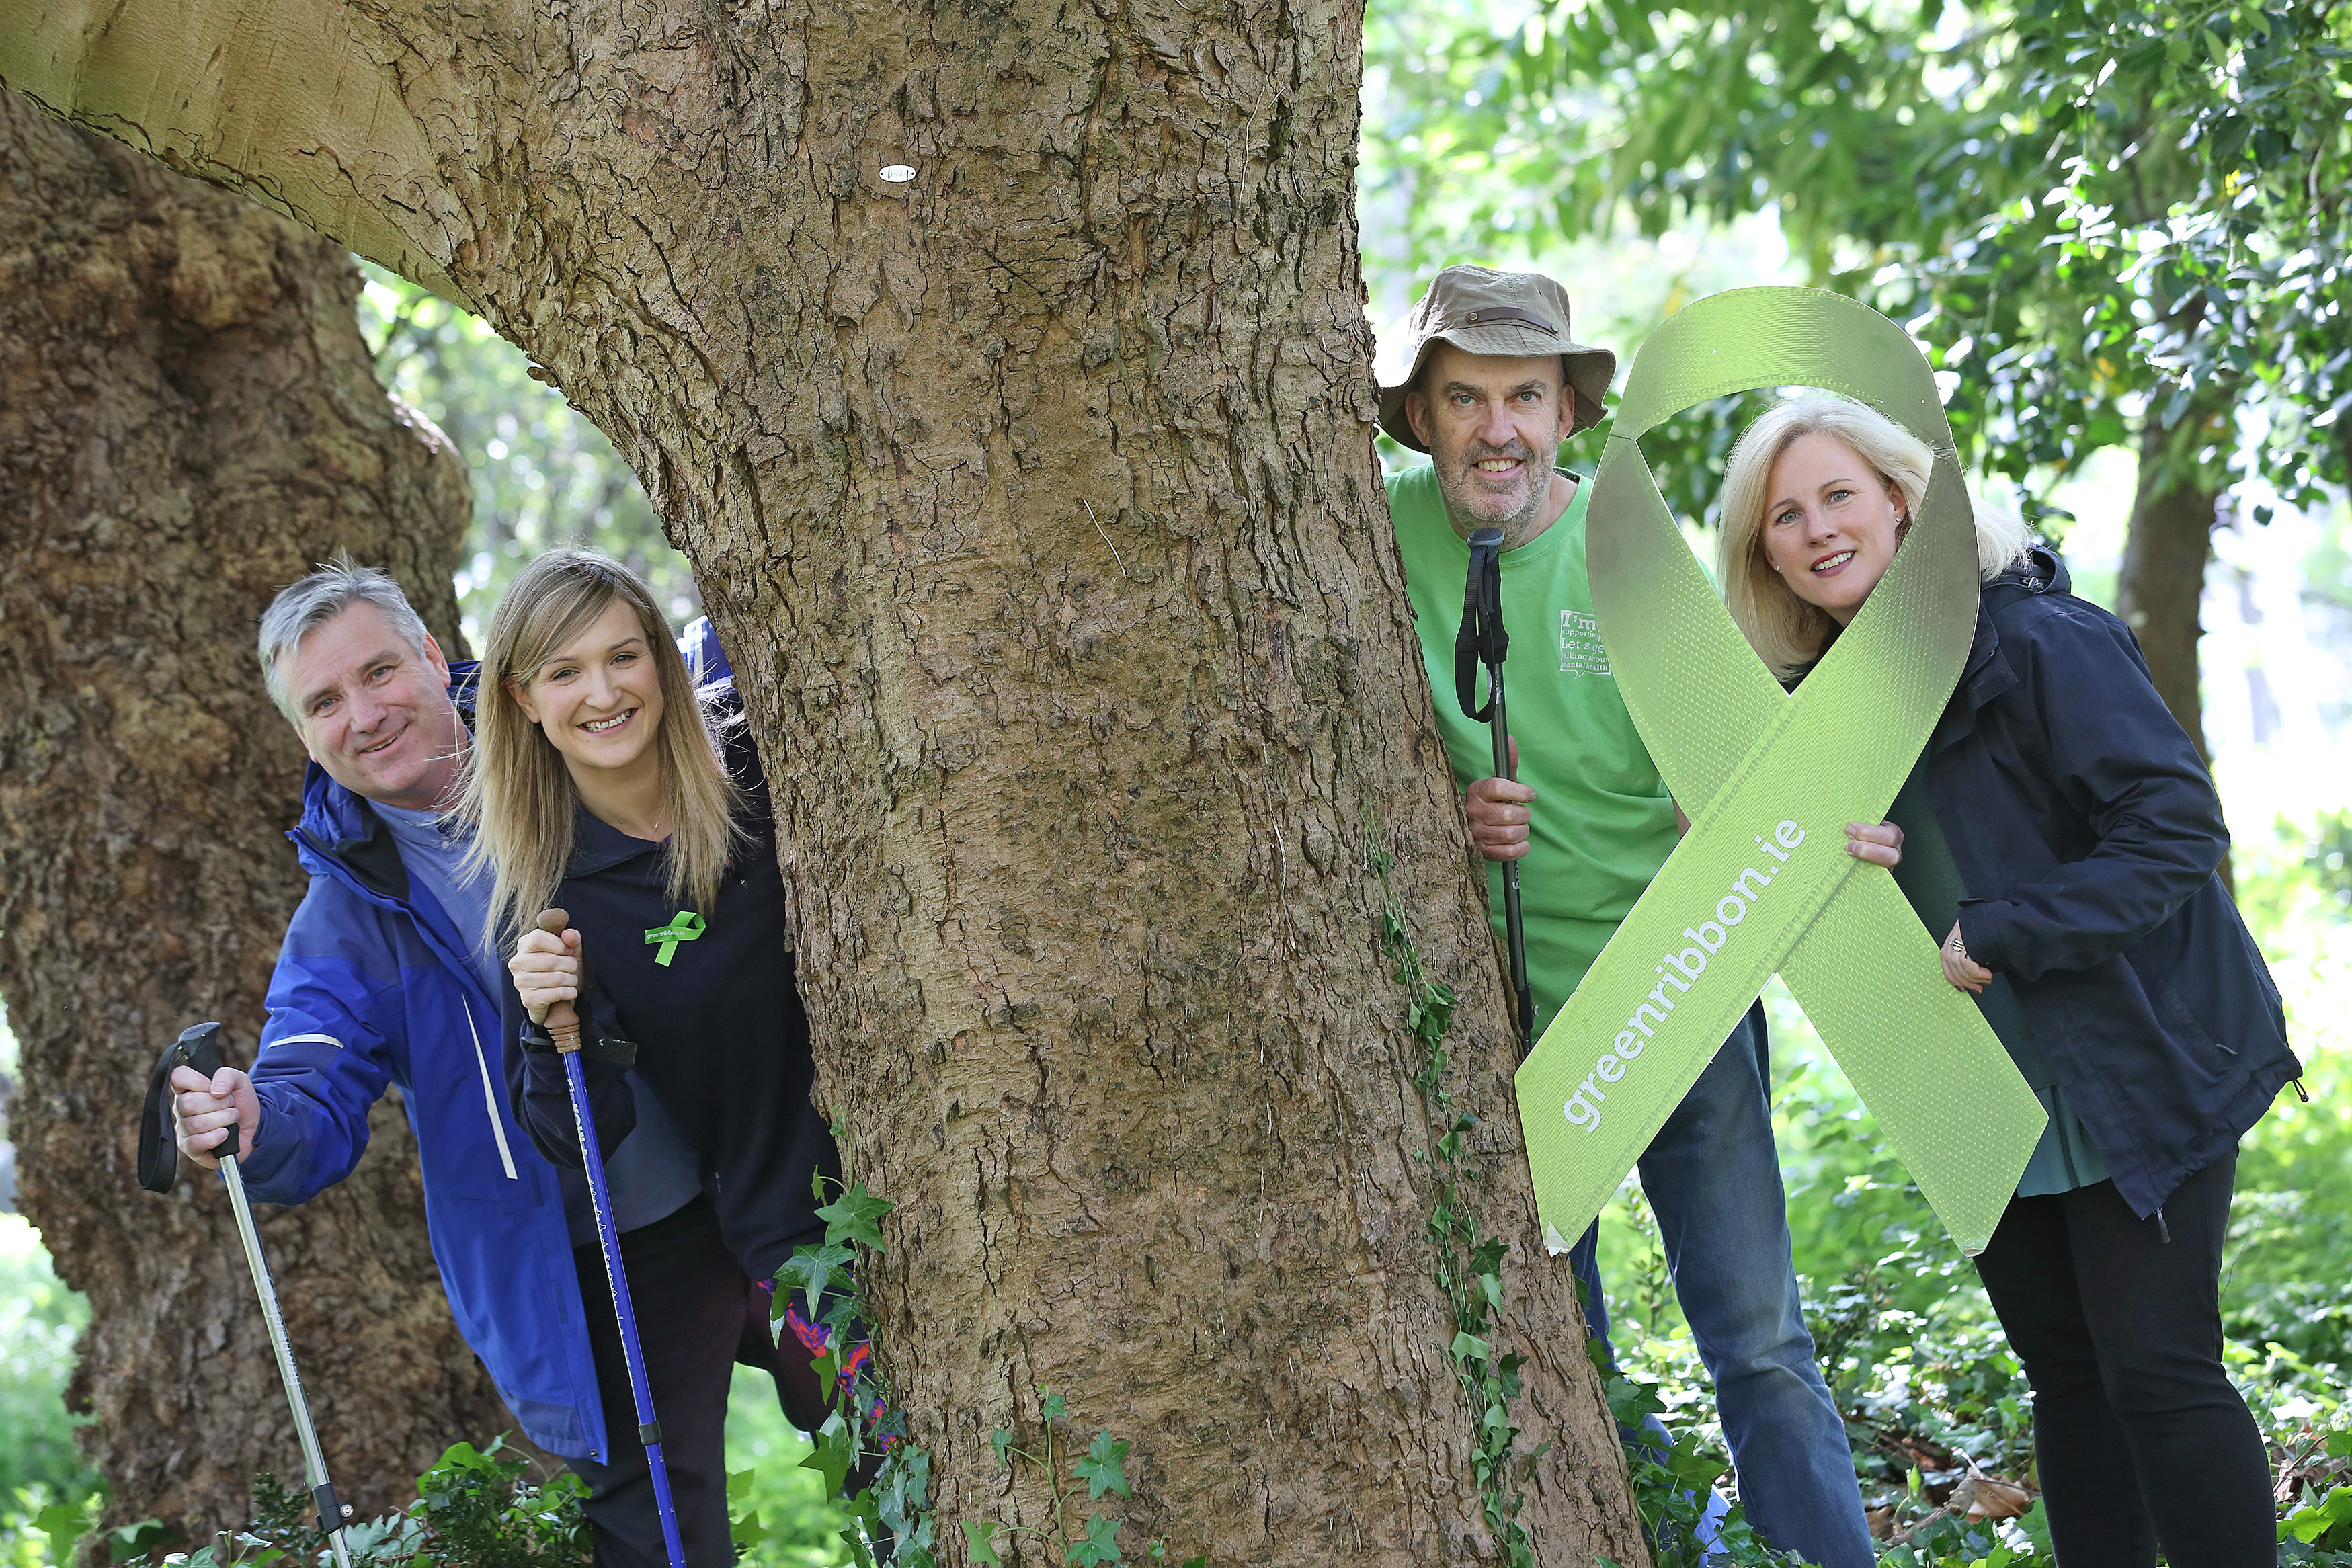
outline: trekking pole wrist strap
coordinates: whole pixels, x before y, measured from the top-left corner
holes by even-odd
[[[1464,611],[1454,644],[1454,671],[1457,699],[1464,714],[1475,722],[1489,722],[1493,709],[1491,680],[1487,703],[1482,707],[1476,702],[1476,671],[1481,661],[1491,670],[1497,669],[1507,659],[1508,640],[1500,607],[1500,572],[1501,530],[1481,528],[1471,545]]]
[[[142,1107],[137,1152],[137,1174],[142,1189],[155,1193],[170,1193],[177,1178],[177,1129],[172,1108],[171,1073],[178,1067],[188,1066],[209,1078],[223,1066],[218,1045],[218,1022],[194,1025],[162,1052],[151,1072]],[[212,1153],[232,1156],[236,1153],[242,1127],[234,1124],[228,1129],[230,1136]]]

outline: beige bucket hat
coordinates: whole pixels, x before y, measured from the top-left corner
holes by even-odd
[[[1566,381],[1577,394],[1572,434],[1591,428],[1603,417],[1605,397],[1617,363],[1612,351],[1570,340],[1570,307],[1566,290],[1549,277],[1461,265],[1441,270],[1408,319],[1405,327],[1413,350],[1411,364],[1399,384],[1380,389],[1380,422],[1390,435],[1411,449],[1426,452],[1405,415],[1406,394],[1436,342],[1448,341],[1473,354],[1518,357],[1557,352],[1561,356]]]

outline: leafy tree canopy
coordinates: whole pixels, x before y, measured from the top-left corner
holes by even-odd
[[[1554,243],[1773,210],[1813,282],[1857,295],[1910,324],[1952,386],[1950,413],[1965,458],[1998,474],[2063,473],[2152,415],[2169,432],[2168,464],[2210,485],[2233,460],[2231,411],[2242,402],[2256,412],[2278,487],[2299,503],[2317,500],[2314,481],[2352,479],[2352,356],[2344,191],[2352,175],[2352,8],[2326,0],[2196,0],[2161,5],[2095,0],[1917,8],[1847,0],[1706,0],[1666,11],[1631,0],[1546,0],[1505,18],[1470,0],[1423,0],[1374,12],[1368,37],[1366,200],[1406,214],[1412,265],[1538,251]],[[1645,442],[1678,509],[1701,515],[1741,407],[1730,399]]]

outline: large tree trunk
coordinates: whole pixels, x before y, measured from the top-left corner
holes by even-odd
[[[93,1305],[69,1401],[100,1418],[85,1431],[111,1487],[110,1522],[156,1516],[193,1535],[244,1521],[253,1474],[300,1475],[293,1429],[220,1182],[191,1164],[165,1197],[137,1191],[131,1132],[149,1065],[186,1023],[224,1019],[236,1060],[248,1061],[280,936],[304,883],[282,831],[297,803],[303,754],[264,694],[253,652],[257,617],[276,590],[340,547],[394,570],[436,628],[455,628],[451,579],[467,509],[466,476],[436,434],[385,399],[352,319],[356,271],[338,246],[0,95],[0,990],[22,1045],[25,1084],[12,1112],[24,1209],[40,1228],[61,1276]],[[390,1098],[373,1121],[374,1150],[350,1181],[299,1210],[262,1210],[264,1238],[331,1464],[345,1498],[367,1512],[393,1506],[446,1443],[511,1426],[451,1322],[428,1249],[410,1133]]]
[[[825,1103],[845,1112],[857,1173],[897,1207],[867,1279],[884,1361],[934,1458],[946,1557],[962,1559],[961,1520],[1049,1523],[1055,1488],[1029,1466],[1001,1474],[988,1434],[1007,1426],[1035,1448],[1034,1385],[1069,1391],[1074,1421],[1135,1442],[1136,1496],[1091,1505],[1213,1563],[1455,1563],[1496,1554],[1472,1461],[1478,1413],[1455,1383],[1417,1067],[1361,848],[1368,830],[1401,851],[1400,893],[1431,974],[1463,991],[1447,1082],[1478,1122],[1463,1202],[1510,1246],[1496,1349],[1528,1355],[1510,1421],[1548,1452],[1507,1471],[1538,1562],[1640,1561],[1642,1547],[1564,1266],[1540,1245],[1508,1086],[1516,1058],[1477,879],[1433,727],[1371,449],[1372,384],[1351,217],[1361,14],[1351,0],[1260,10],[1156,0],[1105,12],[1040,0],[920,10],[877,0],[810,7],[544,8],[286,0],[258,37],[177,0],[11,0],[0,72],[56,107],[326,222],[358,210],[354,241],[468,301],[536,359],[635,460],[736,657],[776,795]],[[295,37],[320,62],[298,82],[243,64]]]

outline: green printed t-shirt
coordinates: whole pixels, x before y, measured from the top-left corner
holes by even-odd
[[[1669,794],[1631,718],[1603,653],[1586,575],[1586,520],[1590,486],[1580,483],[1566,513],[1535,540],[1502,555],[1502,607],[1510,646],[1504,670],[1510,732],[1519,744],[1519,780],[1533,789],[1529,851],[1518,863],[1528,966],[1538,1038],[1675,847],[1677,831]],[[1423,465],[1391,476],[1385,484],[1442,734],[1458,789],[1494,774],[1489,727],[1463,715],[1455,692],[1453,645],[1461,622],[1470,550],[1447,517],[1433,465]],[[1499,938],[1506,933],[1502,863],[1488,862],[1491,919]]]

